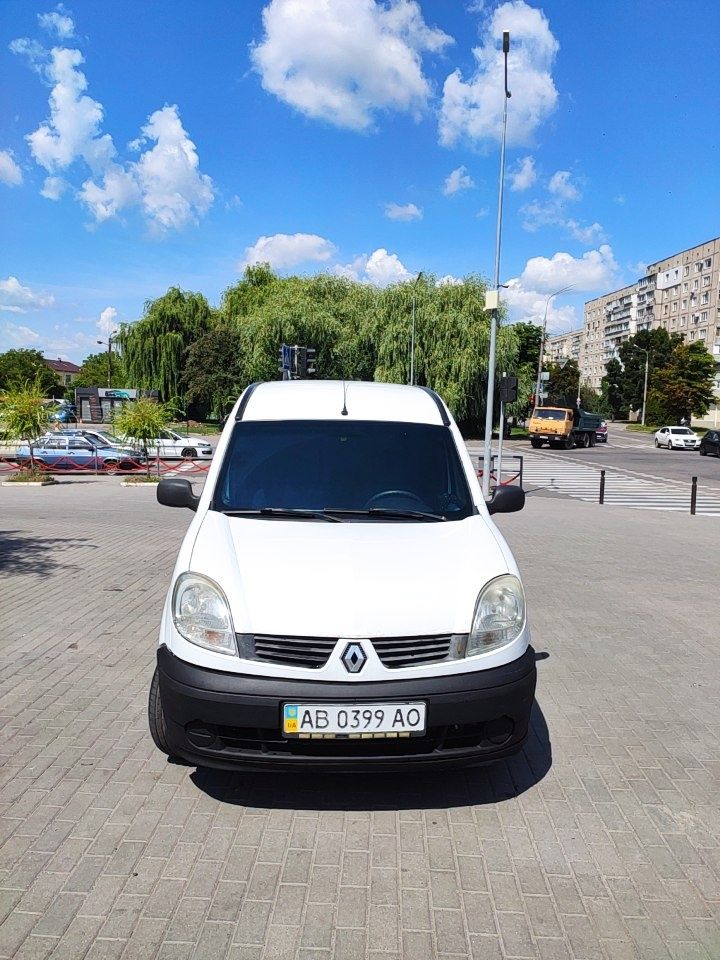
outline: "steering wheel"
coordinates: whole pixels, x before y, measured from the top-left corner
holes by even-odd
[[[378,493],[370,498],[365,505],[365,509],[370,509],[375,502],[382,499],[390,497],[398,497],[410,499],[418,503],[425,509],[427,509],[425,502],[417,495],[411,491],[400,489],[390,489]]]

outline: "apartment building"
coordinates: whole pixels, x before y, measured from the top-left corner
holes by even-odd
[[[579,363],[583,337],[583,330],[579,329],[548,337],[545,342],[544,363],[556,363],[564,359],[572,359]]]
[[[717,365],[716,391],[717,401],[705,419],[696,421],[698,425],[714,426],[720,424],[720,237],[648,265],[644,276],[631,285],[589,301],[585,305],[579,363],[583,382],[599,391],[607,362],[617,356],[620,344],[641,330],[661,328],[682,335],[687,342],[702,341],[714,357]]]

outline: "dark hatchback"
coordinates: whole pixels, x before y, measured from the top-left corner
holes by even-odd
[[[710,454],[720,457],[720,431],[716,430],[709,430],[701,440],[699,446],[700,455],[706,455]]]

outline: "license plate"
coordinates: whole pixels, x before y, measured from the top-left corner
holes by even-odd
[[[282,731],[285,737],[315,738],[382,738],[405,737],[424,734],[426,726],[426,704],[422,702],[402,703],[287,703],[283,705],[283,719]]]

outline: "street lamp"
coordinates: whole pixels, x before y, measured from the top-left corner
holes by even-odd
[[[416,285],[424,274],[421,270],[413,282],[412,305],[412,320],[411,343],[410,374],[410,385],[414,385],[415,381],[414,364],[415,342],[415,336],[416,324],[415,320],[416,302]]]
[[[113,337],[109,334],[107,342],[108,351],[107,354],[107,385],[109,389],[112,385],[112,351]],[[105,341],[101,340],[97,340],[96,342],[101,345],[105,345]]]
[[[541,406],[540,397],[541,375],[542,374],[544,350],[546,335],[548,310],[550,301],[555,297],[571,289],[574,285],[570,284],[549,295],[546,299],[545,303],[539,359],[538,360],[538,366],[535,397],[536,399],[536,406]]]
[[[649,350],[641,347],[635,344],[628,344],[627,346],[631,349],[638,350],[644,353],[645,355],[644,381],[642,411],[641,422],[643,426],[645,425],[646,411],[647,388],[648,382],[649,358]]]
[[[490,309],[491,314],[490,325],[490,337],[487,380],[485,430],[482,487],[485,498],[489,497],[489,491],[492,449],[492,438],[497,327],[499,308],[499,289],[501,237],[505,167],[505,158],[507,119],[507,103],[511,95],[508,86],[508,55],[510,47],[510,31],[503,31],[504,79],[504,94],[502,135],[501,144],[495,260],[494,289],[491,296],[486,296],[486,309]]]

